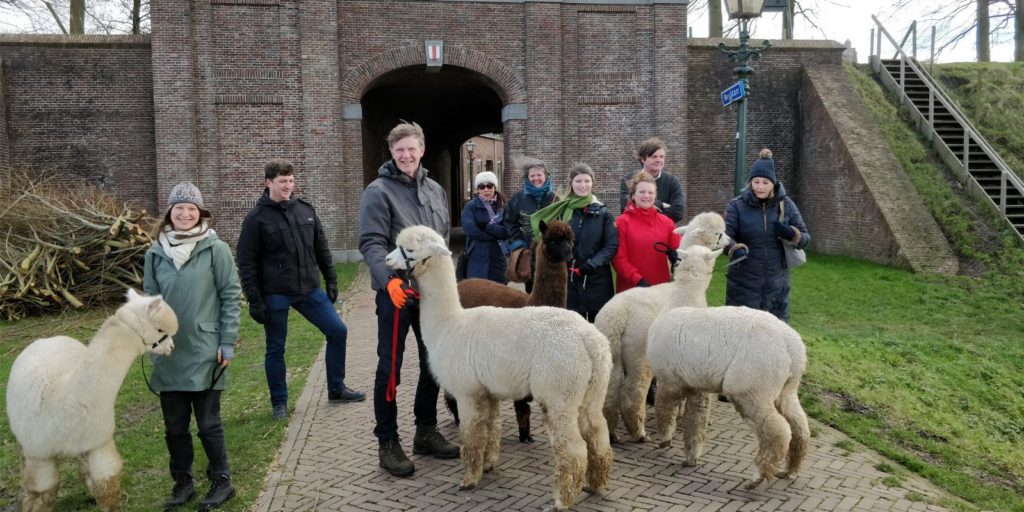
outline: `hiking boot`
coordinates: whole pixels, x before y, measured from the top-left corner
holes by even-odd
[[[282,404],[273,406],[273,411],[272,416],[273,420],[286,420],[288,417],[287,405]]]
[[[201,511],[205,511],[218,507],[235,496],[236,491],[232,484],[229,476],[227,474],[212,477],[210,490],[203,499],[199,502],[197,510]]]
[[[435,425],[417,425],[413,443],[413,453],[420,455],[432,455],[437,458],[442,459],[448,459],[457,458],[460,453],[460,448],[446,441]]]
[[[347,387],[343,387],[341,391],[329,391],[328,396],[328,402],[360,402],[365,400],[365,393],[353,390]]]
[[[413,463],[406,456],[401,446],[398,437],[393,439],[383,440],[379,441],[379,465],[388,471],[393,476],[403,477],[411,475],[415,470]]]
[[[196,493],[192,478],[189,476],[175,478],[175,484],[171,492],[171,495],[163,506],[164,511],[172,510],[188,502],[194,497]]]

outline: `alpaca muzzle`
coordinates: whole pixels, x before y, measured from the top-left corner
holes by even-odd
[[[164,334],[161,338],[149,345],[149,351],[159,355],[166,356],[170,355],[173,350],[174,346],[173,338],[168,334]]]

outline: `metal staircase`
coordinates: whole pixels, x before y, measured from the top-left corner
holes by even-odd
[[[994,208],[1024,243],[1024,180],[1015,174],[944,92],[941,87],[916,59],[907,55],[877,19],[872,16],[878,28],[877,46],[873,46],[870,61],[872,68],[881,81],[889,90],[898,95],[903,106],[909,111],[919,130],[930,139],[938,154],[976,199]],[[893,59],[881,59],[881,47],[883,34],[897,50]]]

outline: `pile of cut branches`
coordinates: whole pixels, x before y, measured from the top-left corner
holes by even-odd
[[[72,189],[18,175],[10,183],[18,183],[22,190],[13,190],[11,200],[0,207],[0,320],[8,321],[72,307],[76,308],[120,300],[128,287],[141,288],[145,252],[153,241],[150,233],[153,221],[144,210],[134,210],[92,185]]]

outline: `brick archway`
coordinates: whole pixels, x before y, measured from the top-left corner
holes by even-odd
[[[378,78],[398,69],[419,65],[427,65],[423,46],[407,45],[381,53],[362,62],[348,73],[341,82],[341,97],[343,103],[357,103]],[[478,73],[488,80],[505,105],[526,103],[526,89],[521,79],[511,68],[481,52],[459,45],[445,46],[445,55],[444,64],[464,68]]]

